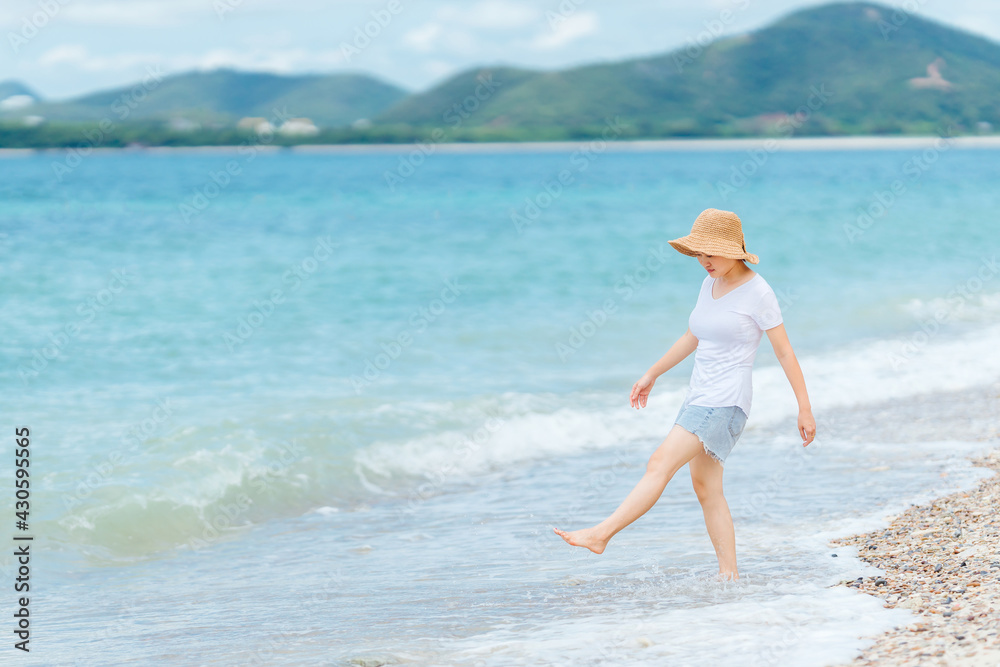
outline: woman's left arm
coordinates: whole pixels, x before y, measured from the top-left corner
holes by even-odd
[[[776,356],[784,371],[792,387],[799,406],[798,423],[799,436],[803,438],[803,446],[807,446],[815,437],[816,428],[802,372],[789,340],[783,324],[766,330],[768,337]]]

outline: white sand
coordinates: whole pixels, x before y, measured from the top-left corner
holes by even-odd
[[[758,148],[771,151],[870,150],[909,150],[930,147],[943,140],[938,135],[893,137],[873,136],[712,139],[615,140],[604,143],[599,139],[571,142],[486,142],[470,143],[422,142],[424,152],[447,153],[512,153],[567,152],[589,148],[596,151],[623,152],[743,151]],[[299,145],[286,149],[299,153],[365,154],[403,154],[419,149],[416,143],[396,144],[365,144]],[[238,146],[198,146],[194,147],[96,147],[93,152],[138,151],[153,153],[236,153]],[[962,136],[951,139],[953,148],[1000,148],[1000,135],[984,136]],[[61,152],[67,149],[0,149],[0,158],[19,157],[42,152]],[[267,152],[283,150],[281,146],[257,145],[258,150]]]

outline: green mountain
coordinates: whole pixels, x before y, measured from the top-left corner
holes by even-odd
[[[70,146],[82,143],[79,121],[123,120],[118,110],[129,106],[128,121],[103,141],[108,145],[151,144],[184,145],[229,144],[244,141],[249,130],[235,128],[237,119],[248,116],[271,118],[275,109],[286,110],[291,117],[309,117],[324,130],[312,136],[282,136],[275,141],[321,143],[570,139],[601,136],[609,120],[617,118],[616,138],[699,136],[978,133],[1000,128],[1000,44],[870,1],[832,4],[796,11],[759,30],[716,40],[702,47],[692,45],[658,56],[581,66],[559,71],[541,71],[501,66],[472,68],[416,95],[364,75],[283,76],[227,70],[176,75],[146,86],[146,99],[136,100],[139,85],[1,113],[0,147]],[[28,114],[45,117],[46,122],[32,126],[16,120]],[[199,132],[184,120],[200,123]],[[372,123],[351,125],[363,117]],[[12,81],[6,90],[18,91]]]
[[[43,116],[48,120],[79,121],[99,121],[105,117],[116,123],[121,122],[126,111],[128,121],[183,120],[206,124],[231,124],[246,116],[273,118],[276,111],[287,110],[289,117],[309,117],[319,126],[344,126],[376,115],[406,95],[404,90],[366,75],[346,74],[287,76],[263,73],[250,73],[221,69],[207,72],[194,72],[157,78],[148,77],[135,85],[83,96],[63,102],[44,103],[31,107],[31,113]]]
[[[386,124],[434,125],[440,126],[454,125],[453,117],[463,118],[462,110],[468,115],[481,113],[480,109],[491,106],[490,101],[496,93],[500,96],[507,94],[510,89],[536,80],[540,74],[533,71],[500,66],[493,68],[477,68],[459,74],[426,92],[407,96],[376,118],[376,122]],[[481,95],[476,95],[477,89]]]
[[[715,41],[703,48],[683,48],[666,55],[545,72],[496,67],[471,69],[423,93],[407,97],[375,119],[376,123],[423,126],[442,125],[442,116],[476,90],[478,77],[491,76],[496,90],[485,99],[477,99],[462,126],[495,130],[532,128],[541,133],[593,133],[609,118],[619,116],[637,136],[785,133],[822,134],[934,131],[953,124],[955,131],[974,131],[985,123],[1000,126],[1000,44],[881,5],[859,2],[834,4],[800,10],[760,30]]]

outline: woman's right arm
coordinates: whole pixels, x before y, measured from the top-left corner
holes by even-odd
[[[691,354],[697,347],[698,341],[688,329],[674,344],[633,386],[630,398],[630,405],[636,408],[645,407],[649,394],[656,379]]]
[[[688,329],[658,361],[645,374],[655,380],[658,377],[669,370],[682,361],[696,349],[698,344],[698,339]]]

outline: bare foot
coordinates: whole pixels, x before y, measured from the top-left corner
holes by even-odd
[[[739,580],[738,572],[724,572],[720,571],[717,576],[717,580],[722,581],[732,581]]]
[[[568,532],[553,528],[554,532],[561,537],[569,544],[573,546],[579,546],[587,548],[597,554],[602,554],[610,538],[603,538],[595,528],[591,528]]]

